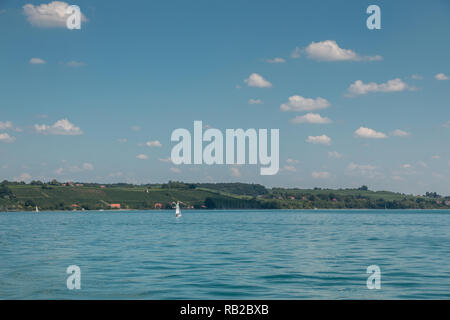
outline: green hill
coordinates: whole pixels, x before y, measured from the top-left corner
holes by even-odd
[[[295,189],[278,188],[268,189],[261,185],[238,183],[216,183],[218,184],[171,182],[164,184],[135,185],[125,184],[62,184],[56,181],[44,183],[34,181],[30,184],[9,182],[5,181],[0,184],[0,211],[10,210],[34,210],[37,205],[42,210],[63,210],[84,209],[89,210],[110,209],[112,204],[119,204],[122,209],[139,209],[172,208],[172,201],[183,201],[183,207],[202,209],[294,209],[331,208],[339,209],[350,208],[384,209],[401,209],[414,208],[418,209],[445,208],[450,208],[450,203],[446,204],[450,197],[442,197],[434,193],[427,193],[427,196],[418,196],[408,195],[386,191],[371,191],[366,188],[333,190],[329,189]]]

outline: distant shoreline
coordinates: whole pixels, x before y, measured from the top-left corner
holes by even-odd
[[[213,211],[217,212],[224,211],[234,211],[238,212],[247,211],[302,211],[306,212],[327,211],[450,211],[450,208],[442,208],[420,209],[413,209],[409,208],[403,209],[374,209],[366,208],[332,209],[328,208],[306,209],[271,209],[247,208],[245,209],[183,209],[183,213],[184,211],[191,212],[193,211],[198,212],[204,212]],[[141,211],[150,212],[164,212],[171,213],[175,211],[171,209],[138,209],[104,210],[88,209],[86,210],[40,210],[38,213],[32,210],[22,211],[0,211],[0,214],[5,213],[31,213],[35,214],[44,213],[52,213],[57,212],[72,213],[95,212],[111,213],[128,212],[143,212]]]
[[[68,182],[62,183],[55,180],[49,182],[33,181],[29,183],[3,181],[0,185],[0,211],[35,211],[37,207],[38,211],[127,210],[146,210],[150,211],[168,209],[173,209],[174,203],[180,201],[182,210],[188,210],[192,209],[203,210],[223,209],[228,210],[264,210],[269,209],[292,210],[357,210],[430,209],[450,209],[450,197],[441,196],[435,192],[428,192],[424,195],[410,195],[386,191],[372,191],[367,186],[351,189],[333,189],[267,188],[262,185],[241,183],[188,183],[173,181],[162,184],[135,185],[129,184],[105,184]]]

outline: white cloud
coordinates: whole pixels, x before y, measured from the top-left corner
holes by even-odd
[[[351,170],[375,170],[376,168],[376,166],[370,165],[362,165],[351,162],[348,166],[348,169]]]
[[[301,49],[298,47],[297,46],[291,54],[291,58],[293,59],[297,59],[300,58],[300,53]]]
[[[391,133],[392,136],[403,137],[407,137],[411,135],[411,133],[398,129],[397,129],[392,132]]]
[[[135,157],[138,159],[143,160],[147,160],[148,158],[148,156],[144,154],[140,154]]]
[[[315,99],[311,98],[305,98],[299,95],[295,95],[288,98],[288,103],[281,104],[280,109],[283,111],[293,111],[297,112],[310,111],[318,110],[327,108],[331,105],[326,99],[319,97]]]
[[[440,73],[435,75],[435,79],[443,81],[441,80],[447,80],[449,79],[448,76],[447,77],[444,73]]]
[[[94,166],[92,164],[88,163],[83,163],[82,168],[83,170],[90,171],[94,170]]]
[[[296,168],[294,166],[290,165],[285,165],[283,168],[284,170],[292,172],[296,172]]]
[[[346,96],[349,97],[353,96],[362,95],[372,92],[400,92],[406,90],[413,90],[414,88],[409,86],[409,85],[398,78],[389,80],[385,83],[378,84],[374,82],[371,82],[366,84],[359,80],[356,81],[348,88]]]
[[[443,124],[443,127],[446,128],[450,129],[450,120],[448,121]]]
[[[140,127],[140,126],[135,125],[131,127],[131,130],[137,132],[138,130],[139,132],[141,128]]]
[[[325,135],[320,135],[322,136],[308,136],[308,139],[307,137],[306,142],[316,144],[330,145],[332,139]]]
[[[151,147],[162,147],[162,144],[157,140],[153,141],[148,141],[146,142],[146,146]]]
[[[41,125],[35,124],[34,128],[35,128],[36,132],[48,135],[79,135],[83,134],[83,131],[78,127],[68,121],[68,119],[61,119],[56,122],[52,125],[44,125],[46,124]]]
[[[29,182],[32,178],[30,174],[26,173],[22,173],[19,177],[14,177],[14,181],[19,182]]]
[[[327,124],[332,122],[331,119],[327,118],[328,117],[323,117],[319,114],[312,113],[308,113],[305,115],[301,116],[297,116],[293,119],[291,119],[291,122],[296,124],[301,123],[320,124]]]
[[[234,177],[240,177],[241,175],[241,174],[238,168],[234,167],[233,167],[231,168],[230,169],[230,175]]]
[[[284,63],[285,61],[285,59],[278,57],[276,57],[272,59],[266,59],[265,62],[270,63]]]
[[[170,157],[166,158],[159,158],[159,161],[163,162],[168,163],[172,161]]]
[[[263,104],[263,101],[259,99],[250,99],[248,102],[248,104]]]
[[[136,156],[137,159],[144,160],[148,159],[148,156],[144,154],[140,154]]]
[[[179,173],[182,171],[180,169],[175,167],[171,167],[170,170],[171,171],[174,173]]]
[[[376,170],[377,167],[369,164],[365,165],[358,164],[351,162],[348,166],[347,168],[349,171],[356,172],[364,176],[366,176],[370,178],[373,178],[380,175],[379,174]]]
[[[11,143],[15,141],[15,137],[11,136],[7,133],[0,133],[0,142],[9,143]]]
[[[61,168],[59,168],[54,171],[55,173],[56,174],[61,175],[63,173],[64,169],[60,167]]]
[[[355,135],[358,137],[363,138],[380,139],[387,138],[387,135],[381,132],[378,132],[372,129],[364,127],[361,127],[355,131]]]
[[[66,10],[69,4],[61,1],[54,1],[47,4],[35,5],[31,4],[27,4],[23,6],[23,12],[27,18],[28,22],[33,26],[46,28],[57,27],[66,28],[66,21],[69,16],[66,12]],[[83,13],[81,11],[81,21],[86,22],[87,20]]]
[[[23,131],[22,129],[18,127],[14,127],[13,123],[10,121],[8,121],[4,122],[0,121],[0,130],[13,130],[17,132],[21,132]]]
[[[328,157],[333,158],[334,158],[338,159],[343,157],[343,155],[336,151],[331,151],[329,152],[328,153]]]
[[[272,87],[272,84],[260,75],[256,73],[252,73],[249,77],[243,81],[246,82],[248,86],[253,87],[263,88]]]
[[[81,67],[87,65],[83,62],[75,61],[70,61],[66,63],[66,66],[73,67]]]
[[[423,76],[417,74],[413,74],[411,77],[412,79],[417,80],[423,80]]]
[[[401,166],[405,169],[411,169],[412,167],[412,165],[410,164],[404,164]]]
[[[315,179],[325,179],[329,177],[329,172],[318,172],[314,171],[313,173],[312,171],[312,177]]]
[[[29,61],[30,64],[45,64],[46,62],[46,61],[40,58],[31,58]]]
[[[432,158],[433,159],[437,160],[441,158],[439,155],[433,155]]]
[[[313,42],[304,49],[309,59],[313,59],[319,61],[373,61],[382,60],[382,57],[378,55],[376,56],[362,56],[353,51],[349,49],[343,49],[339,47],[335,40],[328,40],[320,42]]]
[[[125,138],[120,138],[116,140],[120,143],[126,143],[127,141],[127,139]]]
[[[4,122],[0,121],[0,130],[5,130],[12,129],[13,127],[13,123],[10,121],[8,121]]]

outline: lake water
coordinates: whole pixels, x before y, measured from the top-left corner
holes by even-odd
[[[153,211],[0,213],[0,299],[432,299],[450,299],[450,211],[403,211],[365,210],[343,211],[335,210],[293,211],[190,211],[184,210],[182,219],[175,219],[173,211]],[[66,269],[70,264],[81,267],[81,290],[68,290],[66,286]],[[381,290],[368,290],[366,267],[377,264],[381,269]]]

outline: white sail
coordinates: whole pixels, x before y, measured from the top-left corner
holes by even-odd
[[[35,210],[35,212],[38,213],[39,211],[38,207],[36,205]]]
[[[176,205],[176,215],[177,219],[179,217],[181,217],[181,212],[179,204],[179,202],[177,202]]]

